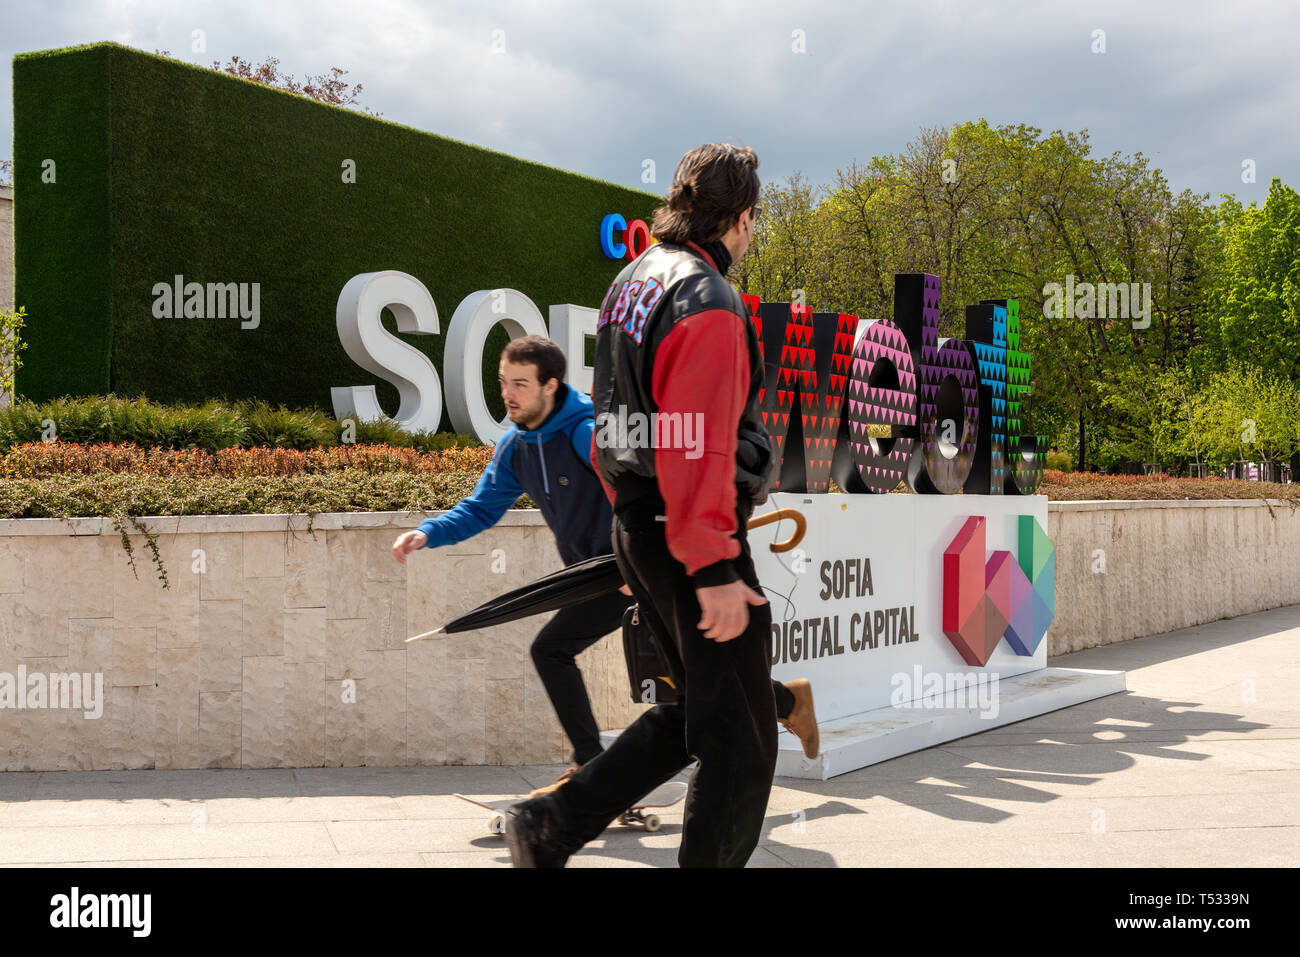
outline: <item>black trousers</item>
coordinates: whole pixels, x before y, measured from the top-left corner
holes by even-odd
[[[585,765],[559,790],[535,800],[551,803],[564,842],[573,852],[600,834],[617,815],[695,760],[700,762],[686,800],[679,865],[743,867],[757,845],[767,807],[777,756],[776,708],[768,654],[771,625],[770,605],[749,606],[749,624],[741,635],[727,643],[709,640],[696,628],[702,613],[692,584],[683,566],[668,553],[662,521],[663,502],[645,498],[615,513],[613,536],[618,565],[656,636],[671,639],[662,643],[682,699],[675,703],[655,705],[624,731],[610,748]],[[760,589],[748,548],[743,514],[737,535],[742,551],[735,563],[749,586]]]
[[[635,600],[616,592],[580,604],[561,609],[539,633],[531,646],[531,657],[563,729],[573,746],[571,760],[576,764],[585,764],[603,751],[599,733],[583,678],[575,660],[577,655],[610,633],[620,631],[624,610]],[[771,681],[777,715],[784,719],[794,707],[794,696],[782,683]]]
[[[577,655],[610,633],[620,631],[623,613],[633,600],[617,591],[580,604],[561,609],[539,633],[531,646],[531,657],[563,729],[573,746],[572,760],[576,764],[585,764],[602,751],[599,733],[583,678],[575,660]]]

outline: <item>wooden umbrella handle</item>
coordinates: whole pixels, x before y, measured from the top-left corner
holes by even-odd
[[[787,552],[797,546],[806,533],[806,519],[798,510],[790,508],[778,508],[772,511],[750,519],[747,525],[748,530],[753,530],[786,519],[792,520],[796,526],[792,535],[784,542],[770,544],[770,550],[775,553]]]

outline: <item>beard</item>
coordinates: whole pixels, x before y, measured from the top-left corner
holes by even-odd
[[[539,401],[536,405],[526,406],[521,404],[513,410],[507,405],[507,415],[515,424],[524,424],[539,418],[544,408],[544,403]]]

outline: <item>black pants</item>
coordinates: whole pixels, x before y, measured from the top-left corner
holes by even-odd
[[[624,577],[656,635],[672,639],[662,643],[682,699],[676,703],[656,705],[625,730],[610,748],[587,764],[559,790],[536,800],[550,802],[565,843],[573,852],[600,834],[618,814],[696,759],[700,763],[686,800],[680,866],[744,866],[758,843],[767,806],[777,755],[776,709],[768,653],[772,617],[768,605],[750,606],[747,629],[732,641],[716,642],[705,638],[696,627],[702,614],[693,586],[683,566],[667,551],[661,501],[643,499],[616,513],[613,532],[616,557]],[[736,564],[747,584],[760,588],[746,541],[744,515],[737,534],[742,550]]]
[[[575,660],[578,654],[610,633],[620,631],[623,613],[633,600],[617,591],[580,604],[561,609],[539,633],[531,646],[532,659],[564,731],[574,748],[572,759],[575,764],[584,764],[602,752],[598,728],[583,679]]]
[[[563,729],[573,746],[571,760],[576,764],[585,764],[602,751],[599,733],[583,678],[575,660],[577,655],[608,634],[620,631],[623,611],[635,600],[616,592],[559,611],[538,634],[531,647],[531,657]],[[771,681],[777,716],[785,718],[795,706],[792,693],[780,682]]]

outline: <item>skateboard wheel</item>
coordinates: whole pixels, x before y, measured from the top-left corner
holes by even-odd
[[[645,817],[644,822],[645,829],[650,832],[657,832],[661,827],[661,821],[658,815],[650,814]]]
[[[505,817],[501,814],[497,814],[490,819],[489,826],[489,832],[494,835],[504,835],[506,830],[505,823]]]

